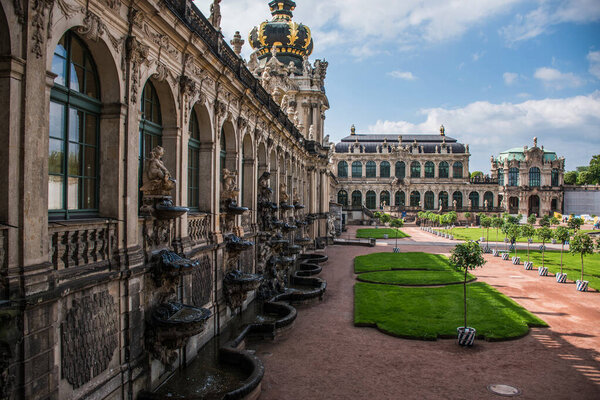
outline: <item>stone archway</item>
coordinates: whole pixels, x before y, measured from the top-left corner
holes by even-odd
[[[509,198],[508,206],[508,210],[509,214],[518,214],[519,212],[519,198],[515,196]]]
[[[540,213],[540,199],[538,195],[531,195],[528,200],[528,215],[534,214],[539,217],[540,216],[539,211]]]

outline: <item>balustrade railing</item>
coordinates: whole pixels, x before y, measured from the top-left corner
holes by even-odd
[[[210,235],[211,218],[210,214],[189,214],[188,217],[188,235],[194,243],[205,242],[209,241]]]
[[[93,221],[61,222],[62,223],[49,223],[50,253],[50,259],[55,269],[58,270],[75,267],[107,261],[111,259],[117,247],[116,222],[103,220]]]

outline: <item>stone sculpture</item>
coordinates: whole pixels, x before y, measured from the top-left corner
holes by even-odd
[[[215,29],[219,31],[221,30],[220,24],[221,22],[221,17],[220,4],[221,0],[213,0],[213,1],[212,5],[211,3],[209,20]]]
[[[143,184],[140,189],[144,194],[145,196],[160,195],[158,196],[168,195],[175,186],[176,181],[172,179],[170,173],[163,163],[162,158],[164,154],[164,149],[160,146],[156,146],[151,152],[148,159],[147,158],[142,178]]]
[[[279,198],[280,202],[285,203],[288,201],[289,197],[287,193],[287,185],[283,181],[280,185],[280,189]]]

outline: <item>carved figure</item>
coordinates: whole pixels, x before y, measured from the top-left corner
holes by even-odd
[[[258,57],[256,53],[257,52],[252,52],[249,57],[249,62],[248,60],[247,66],[250,72],[251,72],[254,74],[256,70],[259,66]]]
[[[213,0],[213,1],[212,5],[211,3],[209,20],[215,29],[219,31],[221,30],[220,24],[221,22],[221,17],[220,4],[221,0]]]
[[[287,94],[284,94],[282,97],[280,105],[281,110],[285,113],[287,111],[288,107],[289,100]]]
[[[484,209],[488,209],[488,200],[484,200]]]
[[[287,193],[287,185],[283,181],[280,185],[280,191],[279,195],[280,199],[279,198],[280,202],[287,202],[289,199],[289,197]]]
[[[453,200],[453,206],[455,210],[457,207],[457,200]]]
[[[164,149],[160,146],[156,146],[151,152],[145,166],[142,180],[143,184],[140,190],[147,195],[168,195],[175,186],[176,181],[172,179],[170,173],[164,165],[162,158],[164,154]]]
[[[330,214],[329,214],[327,219],[328,233],[332,237],[336,235],[335,223],[335,219],[334,215]]]
[[[329,143],[329,140],[330,136],[328,135],[326,135],[323,140],[323,144],[326,145],[330,144]]]
[[[310,77],[312,74],[312,67],[307,55],[304,55],[303,60],[302,66],[303,68],[303,75]]]
[[[310,140],[314,140],[314,125],[310,125],[309,129],[308,138]]]
[[[238,195],[239,191],[236,187],[236,179],[237,173],[224,168],[222,172],[223,174],[221,192],[221,200],[230,200],[235,201]]]
[[[293,189],[293,203],[295,204],[299,204],[300,200],[297,189],[295,186]]]

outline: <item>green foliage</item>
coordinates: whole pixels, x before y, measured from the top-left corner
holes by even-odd
[[[588,172],[589,172],[591,176],[590,181],[591,184],[600,184],[600,154],[598,155],[594,155],[591,160],[589,166]]]
[[[432,254],[420,252],[394,253],[390,252],[383,252],[379,253],[375,253],[359,256],[354,259],[354,272],[358,273],[374,271],[395,270],[407,269],[416,270],[445,270],[449,269],[450,265],[449,259],[445,256],[437,254]]]
[[[542,217],[539,222],[539,225],[543,227],[549,227],[550,225],[550,217],[547,215],[546,215]]]
[[[553,216],[551,217],[550,218],[550,224],[553,225],[558,225],[560,224],[560,220],[557,218]]]
[[[532,214],[527,218],[527,222],[532,225],[536,224],[537,218],[536,214]]]
[[[532,224],[528,224],[521,226],[521,235],[526,238],[531,239],[535,236],[535,229]]]
[[[555,239],[560,243],[564,244],[570,237],[570,233],[568,229],[563,226],[559,226],[555,229],[554,234],[554,239]]]
[[[492,226],[492,222],[493,218],[492,217],[488,217],[484,215],[484,216],[480,218],[480,223],[483,228],[489,228]]]
[[[484,175],[482,171],[473,171],[470,176],[472,178],[478,177],[479,175],[479,177],[483,177],[483,174]]]
[[[553,234],[551,229],[545,226],[542,227],[537,229],[536,231],[536,235],[541,241],[542,239],[542,243],[545,243],[552,238]]]
[[[391,220],[390,225],[392,227],[396,228],[400,228],[404,226],[404,220],[400,218],[395,218]]]
[[[499,217],[492,217],[492,227],[496,228],[497,229],[503,226],[504,222],[503,218]]]
[[[456,269],[465,270],[474,269],[478,267],[482,267],[486,262],[482,255],[483,252],[480,246],[476,242],[470,241],[465,243],[457,244],[451,252],[450,262]]]
[[[568,223],[568,227],[576,232],[578,231],[583,224],[583,219],[575,217],[573,217],[569,219]]]
[[[565,184],[574,185],[577,183],[578,176],[578,172],[576,171],[569,171],[564,174],[564,182]]]
[[[509,224],[518,224],[523,216],[520,214],[517,216],[513,216],[509,214],[505,214],[504,217],[505,222]]]
[[[390,222],[392,218],[391,215],[390,215],[386,213],[381,213],[379,220],[384,224]]]
[[[410,237],[407,234],[395,228],[382,228],[378,229],[372,228],[364,228],[362,229],[358,229],[356,235],[357,238],[369,238],[382,239],[386,233],[389,239],[390,238],[394,239],[397,235],[398,238]]]
[[[580,232],[574,235],[570,242],[570,252],[574,254],[579,254],[581,258],[581,280],[584,280],[584,265],[583,261],[584,257],[589,254],[593,254],[594,248],[594,244],[590,235]]]
[[[588,171],[583,171],[578,174],[577,179],[576,181],[577,185],[582,185],[591,184],[593,179],[593,175]]]

